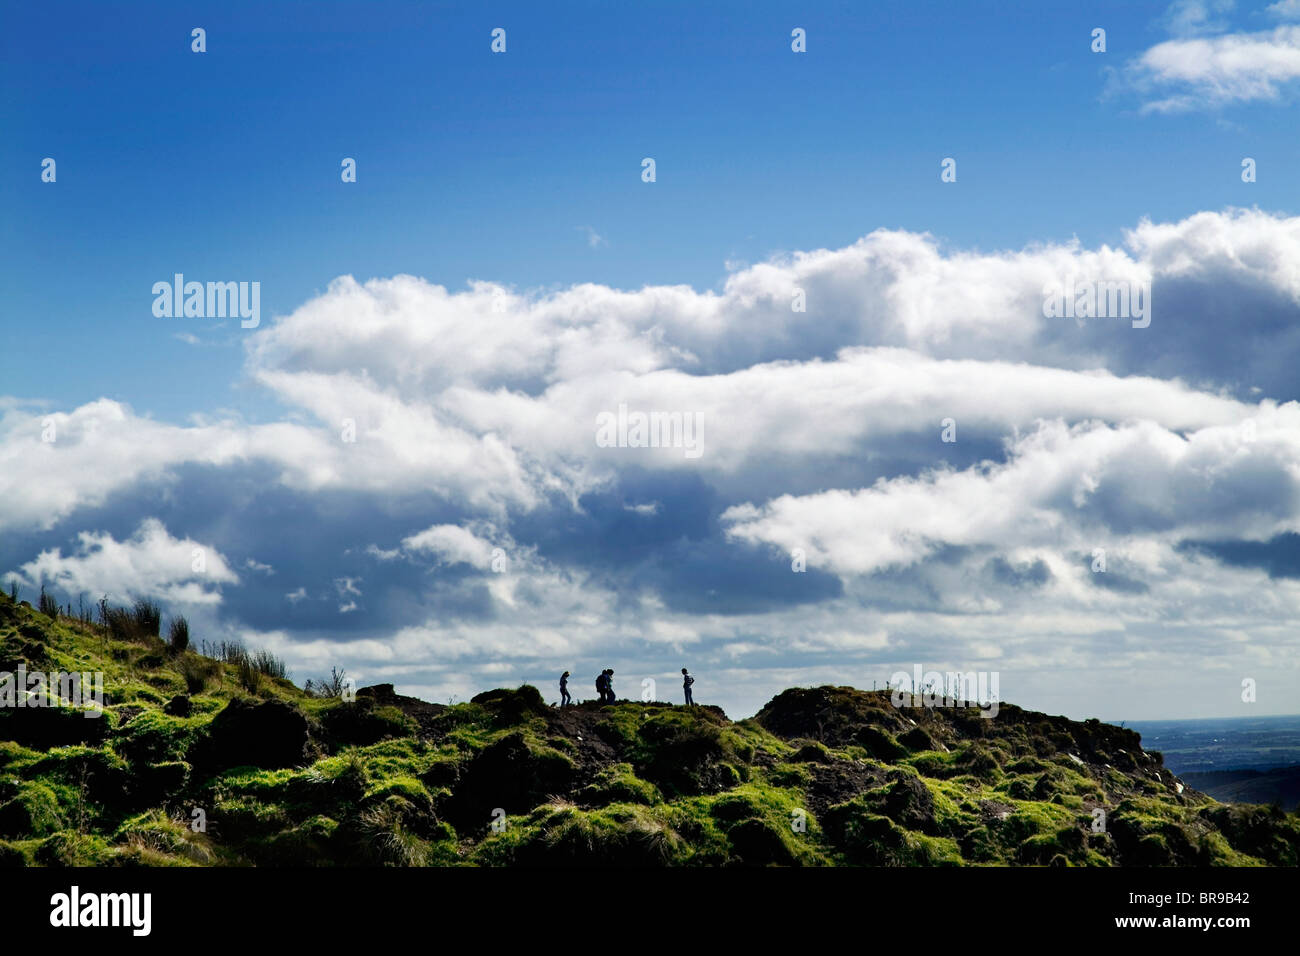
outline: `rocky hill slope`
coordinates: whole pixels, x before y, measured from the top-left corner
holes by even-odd
[[[0,706],[0,865],[769,865],[1296,865],[1300,858],[1300,817],[1265,807],[1221,805],[1181,784],[1133,732],[1092,721],[1080,723],[1004,705],[992,721],[967,710],[894,708],[886,695],[841,687],[787,690],[751,719],[733,723],[717,708],[633,702],[555,710],[531,687],[486,692],[468,703],[448,707],[397,696],[386,686],[361,689],[355,701],[312,696],[238,652],[221,662],[160,641],[156,621],[140,634],[49,616],[0,595],[0,672],[104,672],[106,701],[100,717],[72,707]]]

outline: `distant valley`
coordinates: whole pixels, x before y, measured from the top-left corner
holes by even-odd
[[[1194,788],[1224,802],[1260,804],[1279,804],[1285,811],[1300,808],[1300,716],[1259,717],[1166,721],[1129,721],[1125,725],[1141,733],[1145,744],[1163,753],[1167,767]]]

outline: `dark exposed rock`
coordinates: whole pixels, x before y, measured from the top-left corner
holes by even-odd
[[[937,832],[934,799],[927,785],[916,777],[904,774],[898,774],[893,784],[887,791],[881,808],[883,814],[906,829],[932,833]]]
[[[472,698],[471,702],[483,706],[495,714],[501,723],[512,724],[517,723],[528,716],[546,714],[550,709],[546,704],[537,688],[530,685],[524,685],[516,689],[498,689],[478,694]]]
[[[758,723],[771,732],[787,739],[810,738],[836,748],[857,742],[864,728],[869,727],[892,732],[902,730],[905,726],[903,719],[884,694],[868,693],[845,687],[821,687],[789,689],[771,700],[755,717]]]
[[[181,792],[187,784],[191,768],[188,763],[177,761],[139,764],[134,767],[130,780],[131,797],[136,806],[145,807],[154,806],[167,802]]]
[[[307,718],[296,707],[278,700],[257,702],[247,698],[235,698],[213,720],[207,737],[195,746],[194,763],[210,771],[239,766],[252,766],[269,769],[297,766],[303,762],[308,738]]]
[[[11,740],[36,750],[47,750],[54,747],[99,743],[106,737],[109,721],[103,716],[87,716],[88,712],[64,707],[0,707],[0,740]]]
[[[392,704],[398,701],[394,686],[391,682],[363,687],[357,690],[356,695],[358,699],[371,699],[380,704]]]
[[[825,765],[813,764],[808,766],[812,773],[812,778],[805,790],[808,807],[813,813],[819,815],[832,805],[842,803],[857,795],[879,786],[885,779],[886,771],[875,766],[845,761]]]

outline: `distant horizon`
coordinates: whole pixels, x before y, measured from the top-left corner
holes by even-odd
[[[1198,721],[1224,721],[1270,719],[1282,719],[1287,718],[1300,719],[1300,714],[1260,714],[1255,716],[1246,716],[1240,715],[1220,717],[1167,718],[1126,720],[1125,723],[1174,723]],[[1115,721],[1105,721],[1109,723],[1118,723]]]

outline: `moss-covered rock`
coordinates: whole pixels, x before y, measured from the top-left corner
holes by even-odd
[[[67,822],[54,789],[43,783],[32,781],[19,781],[16,786],[4,788],[13,792],[0,803],[0,838],[25,839],[45,836],[61,829]]]
[[[539,815],[502,834],[488,837],[473,859],[480,863],[502,863],[529,867],[584,866],[632,867],[669,865],[685,862],[689,855],[689,847],[664,819],[648,808],[617,805],[598,810],[585,811],[567,804],[542,809]]]
[[[371,699],[359,697],[353,702],[341,701],[319,714],[321,740],[333,751],[349,746],[366,746],[388,739],[412,736],[419,730],[416,722],[395,707],[382,705]]]
[[[536,743],[520,731],[504,736],[480,751],[463,766],[458,785],[447,803],[447,814],[458,829],[474,829],[476,825],[487,826],[495,809],[502,808],[508,813],[527,812],[554,795],[569,793],[575,774],[575,767],[571,759],[555,750]]]
[[[658,712],[641,724],[629,755],[639,777],[656,784],[665,794],[684,795],[715,793],[736,785],[742,780],[733,762],[737,757],[734,737],[725,732],[724,724],[702,708],[683,709]]]
[[[619,763],[603,770],[595,781],[578,792],[578,800],[582,806],[601,807],[616,803],[636,804],[650,806],[663,802],[663,796],[655,785],[637,777],[631,765],[626,763]]]

